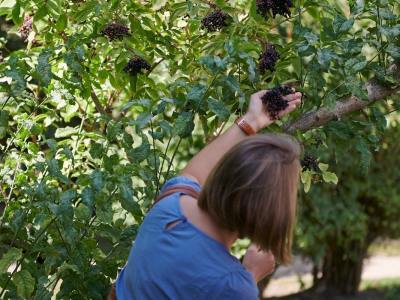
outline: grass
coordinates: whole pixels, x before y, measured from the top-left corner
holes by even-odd
[[[368,254],[369,256],[380,255],[392,256],[396,256],[400,255],[400,240],[378,240],[372,244],[369,248],[368,250]]]
[[[363,292],[363,290],[370,291],[382,291],[384,294],[384,298],[381,299],[384,300],[396,300],[400,299],[400,277],[396,278],[390,278],[378,280],[370,280],[372,281],[367,280],[362,282],[360,288]]]
[[[361,290],[374,289],[379,289],[377,290],[385,289],[400,288],[400,277],[396,277],[398,278],[388,278],[377,280],[364,280],[361,284],[360,288]]]

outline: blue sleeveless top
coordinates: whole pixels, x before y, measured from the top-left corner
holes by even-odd
[[[116,295],[118,300],[206,300],[258,300],[257,286],[252,276],[242,265],[238,259],[231,255],[224,245],[206,234],[188,221],[182,213],[180,207],[180,193],[175,193],[163,199],[152,208],[144,219],[132,248],[126,265],[120,273],[116,282]],[[200,191],[199,184],[187,177],[177,176],[167,181],[161,188],[161,192],[176,184],[184,184]],[[168,224],[177,221],[177,224],[167,229]]]

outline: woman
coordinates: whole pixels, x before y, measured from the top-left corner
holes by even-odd
[[[254,300],[258,298],[257,282],[273,271],[276,260],[282,263],[289,262],[292,231],[295,217],[296,195],[300,168],[299,163],[300,146],[292,139],[282,135],[263,134],[246,137],[274,122],[263,108],[261,97],[266,91],[262,91],[252,95],[248,112],[219,137],[199,152],[182,171],[180,175],[167,181],[161,189],[162,198],[149,212],[140,228],[126,265],[119,275],[115,287],[117,300],[136,299],[142,300],[183,299],[207,299]],[[253,244],[249,248],[242,263],[230,254],[229,250],[237,238],[249,237]],[[287,109],[281,113],[280,117],[294,110],[301,100],[301,93],[294,93],[285,97],[289,102]],[[182,186],[195,191],[191,193],[184,190]]]

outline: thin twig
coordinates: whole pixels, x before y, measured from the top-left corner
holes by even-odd
[[[3,104],[1,110],[3,110],[10,99],[11,97],[11,96],[10,94]]]
[[[158,193],[159,182],[158,179],[157,159],[156,158],[156,150],[154,134],[154,130],[152,120],[150,120],[150,126],[152,137],[153,151],[154,161],[154,165],[155,177],[157,180],[157,187],[154,193]]]
[[[159,188],[159,184],[161,179],[163,167],[166,160],[167,154],[167,152],[169,148],[172,138],[172,135],[171,135],[167,143],[167,144],[164,154],[162,163],[160,168],[159,173],[157,180],[158,181],[157,186],[157,192]]]

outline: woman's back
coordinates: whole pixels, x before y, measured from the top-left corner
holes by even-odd
[[[158,202],[150,211],[146,217],[140,229],[126,266],[120,274],[116,284],[117,299],[177,299],[244,299],[249,300],[258,299],[258,292],[256,284],[252,276],[235,257],[230,254],[224,245],[204,233],[186,219],[181,210],[179,193],[175,193]],[[163,187],[161,191],[176,184],[184,184],[190,186],[200,192],[200,187],[195,181],[183,176],[171,178]]]

